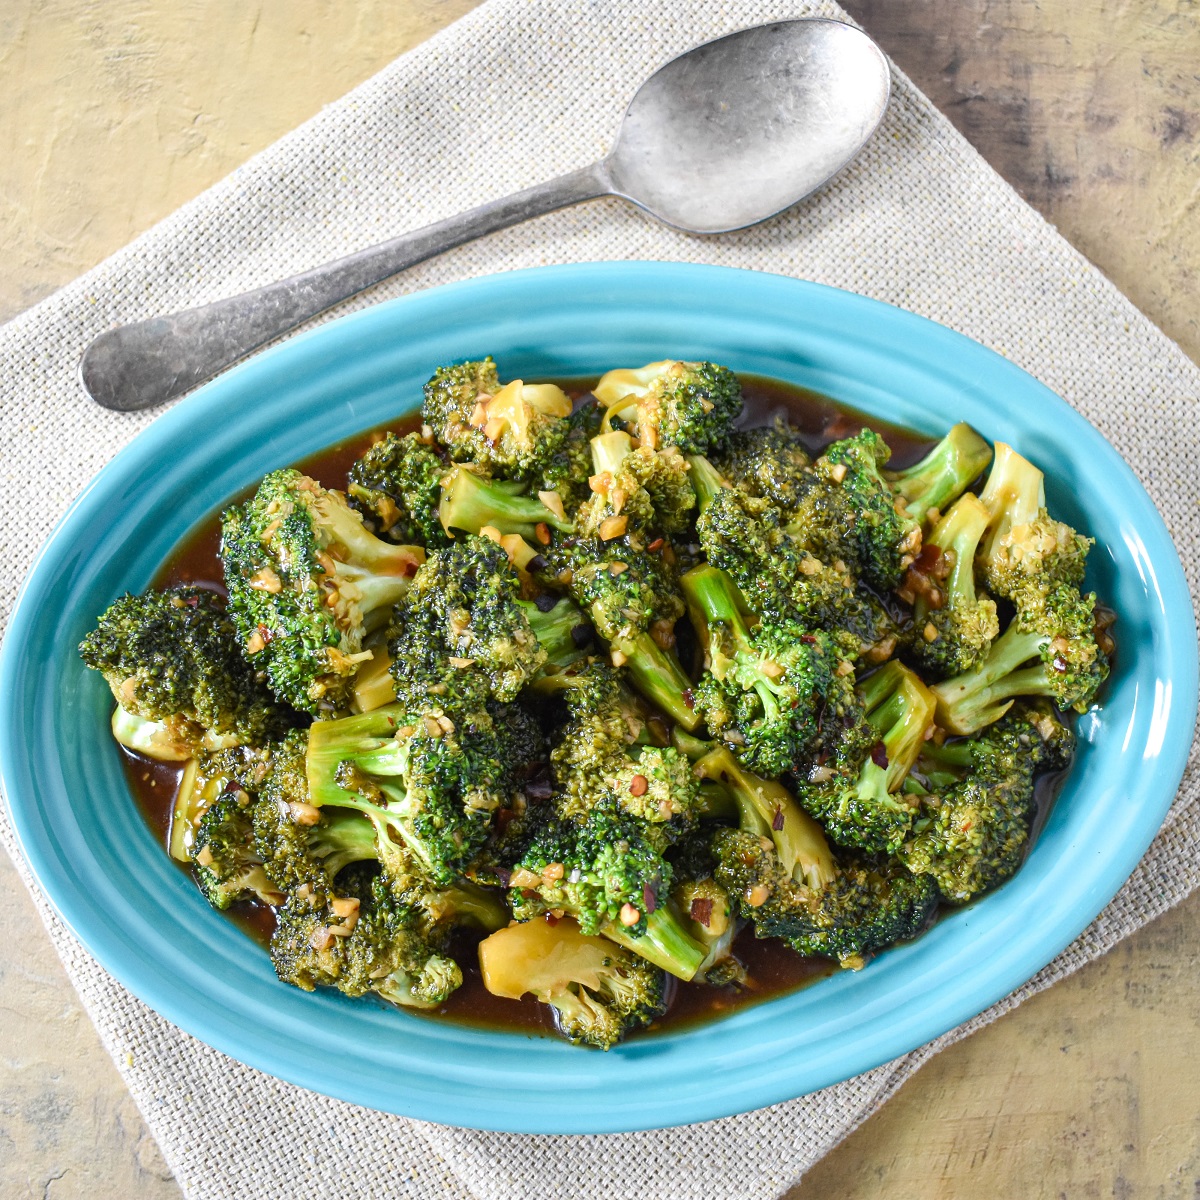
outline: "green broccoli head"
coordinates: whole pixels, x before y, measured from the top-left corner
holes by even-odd
[[[881,471],[891,455],[885,440],[872,430],[863,429],[858,435],[832,443],[812,466],[812,485],[797,507],[787,531],[824,561],[844,561],[854,572],[885,592],[899,588],[905,570],[921,549],[921,527],[891,490]]]
[[[813,632],[794,622],[769,618],[750,626],[745,599],[728,575],[711,565],[695,568],[681,579],[694,626],[705,650],[706,673],[694,689],[696,705],[711,733],[730,743],[745,766],[762,775],[777,776],[789,771],[805,772],[821,744],[824,723],[841,723],[860,712],[854,692],[853,658],[858,642],[820,629]]]
[[[860,968],[869,954],[921,933],[936,911],[938,892],[930,877],[914,875],[896,861],[848,854],[841,856],[834,879],[819,890],[797,882],[781,867],[773,850],[759,838],[742,830],[722,829],[713,838],[717,861],[715,879],[728,891],[740,915],[753,923],[757,937],[779,937],[799,953],[833,958],[846,968]]]
[[[424,1009],[439,1007],[460,985],[463,977],[457,964],[428,942],[422,934],[415,912],[396,899],[383,880],[365,875],[343,894],[327,898],[322,904],[293,894],[277,912],[277,925],[270,944],[271,959],[280,979],[309,992],[320,986],[333,986],[348,996],[359,997],[371,991],[398,1005]]]
[[[189,851],[196,880],[204,896],[215,909],[224,910],[236,901],[256,898],[272,905],[282,903],[283,895],[264,869],[263,862],[255,847],[251,799],[245,791],[226,792],[206,810],[198,825]]]
[[[645,541],[653,534],[675,535],[689,527],[696,499],[689,477],[689,463],[673,446],[654,451],[647,446],[632,447],[630,435],[622,430],[595,437],[591,443],[593,473],[590,477],[591,496],[579,511],[578,525],[581,535],[606,540],[634,535]]]
[[[369,531],[390,542],[435,548],[445,545],[449,540],[437,514],[441,482],[448,468],[440,449],[413,432],[402,436],[389,432],[386,437],[372,445],[350,470],[348,490],[351,506],[360,512]]]
[[[519,379],[501,386],[495,363],[489,359],[439,368],[424,388],[424,421],[456,462],[472,462],[498,478],[529,480],[538,479],[564,449],[570,430],[571,400],[553,384],[527,385]]]
[[[378,861],[377,828],[360,810],[316,807],[309,800],[306,766],[307,736],[293,736],[275,748],[272,758],[271,772],[252,811],[254,846],[267,874],[278,889],[290,893],[305,887],[305,895],[321,896],[334,891],[337,875],[353,863]]]
[[[995,461],[979,499],[991,518],[980,544],[977,561],[983,583],[998,596],[1013,599],[1030,585],[1049,591],[1060,584],[1078,586],[1084,577],[1086,557],[1092,543],[1069,526],[1052,518],[1045,508],[1044,474],[1006,444],[998,442],[995,447]]]
[[[428,879],[439,886],[452,882],[483,847],[495,813],[511,805],[523,772],[545,757],[538,724],[519,706],[490,705],[486,710],[452,717],[438,708],[408,709],[401,705],[390,705],[359,716],[317,723],[309,731],[306,765],[309,803],[319,809],[330,806],[359,809],[374,823],[382,860],[392,843],[402,848]]]
[[[1000,629],[995,602],[975,589],[975,551],[989,521],[988,511],[972,493],[962,496],[938,522],[930,534],[907,579],[920,579],[924,589],[913,596],[913,622],[909,649],[914,660],[934,678],[942,679],[969,671],[981,663]]]
[[[576,537],[558,540],[544,552],[539,578],[549,588],[566,588],[608,645],[614,666],[626,666],[635,688],[686,729],[695,729],[699,723],[691,696],[691,682],[675,654],[675,623],[685,610],[676,572],[666,558],[665,546],[658,552],[637,549],[622,541],[606,541]]]
[[[221,555],[229,594],[229,606],[244,654],[254,668],[265,672],[274,694],[309,713],[339,711],[348,705],[354,673],[365,657],[362,640],[372,631],[386,624],[393,604],[404,595],[425,554],[420,547],[390,545],[373,536],[342,496],[295,470],[287,469],[267,474],[253,499],[223,514]]]
[[[579,673],[560,680],[559,693],[566,702],[568,718],[556,735],[550,760],[559,790],[555,806],[563,816],[584,818],[594,812],[625,813],[646,823],[645,835],[661,848],[685,832],[695,821],[697,783],[686,757],[673,748],[648,745],[648,727],[639,705],[610,667],[595,663]]]
[[[996,639],[985,659],[975,669],[933,686],[939,725],[954,734],[969,734],[1001,718],[1018,696],[1045,696],[1061,707],[1085,711],[1109,672],[1109,658],[1098,639],[1095,593],[1082,594],[1069,583],[1046,588],[1032,582],[1015,596],[1016,614],[1007,629]]]
[[[787,511],[799,502],[807,488],[805,473],[811,462],[797,431],[782,417],[771,425],[733,432],[712,454],[712,464],[731,485],[747,495],[765,499]]]
[[[647,833],[654,828],[629,815],[598,811],[581,820],[561,819],[549,805],[540,807],[526,826],[523,851],[508,876],[510,906],[518,922],[546,914],[572,916],[586,934],[600,933],[662,969],[687,981],[692,978],[704,957],[705,949],[688,934],[665,901],[671,884],[671,868]]]
[[[554,1009],[560,1032],[572,1042],[610,1049],[630,1030],[647,1025],[666,1010],[666,986],[663,972],[629,950],[604,938],[582,934],[575,920],[564,918],[556,920],[533,920],[497,931],[480,945],[479,955],[484,984],[494,994],[515,999],[529,993]]]
[[[408,593],[395,607],[388,645],[396,702],[417,709],[430,697],[449,711],[468,713],[481,709],[488,698],[510,701],[538,674],[548,658],[531,624],[531,616],[541,616],[535,606],[520,601],[520,580],[503,548],[485,537],[467,537],[431,555],[416,573]]]
[[[943,899],[962,904],[1013,876],[1024,858],[1035,813],[1035,777],[1043,771],[1061,769],[1068,764],[1074,744],[1073,734],[1053,713],[1048,703],[1019,704],[999,721],[970,738],[940,747],[928,746],[919,764],[953,781],[920,798],[921,806],[910,837],[898,854],[911,872],[933,878]]]
[[[646,446],[653,450],[671,445],[686,453],[705,454],[727,436],[742,409],[743,400],[740,383],[729,369],[707,362],[692,363],[666,360],[635,369],[620,369],[607,372],[592,391],[606,410],[605,426],[618,419]]]
[[[820,822],[834,843],[866,850],[892,852],[903,842],[911,828],[917,805],[916,799],[900,790],[933,726],[935,704],[931,692],[913,672],[894,660],[867,677],[859,686],[864,720],[846,728],[827,762],[816,764],[797,786],[797,801]]]
[[[165,726],[166,739],[195,750],[239,743],[261,746],[283,734],[296,718],[272,696],[255,667],[241,656],[236,629],[219,595],[200,588],[185,586],[121,597],[111,605],[78,648],[86,665],[102,673],[121,709],[144,720]]]
[[[865,650],[890,633],[878,603],[858,589],[843,561],[829,567],[789,533],[782,511],[768,500],[750,496],[736,488],[719,485],[708,493],[708,503],[701,501],[701,514],[697,521],[697,534],[708,563],[730,575],[742,593],[750,611],[763,618],[795,622],[809,628],[842,629],[856,634]],[[694,467],[703,460],[692,458]]]

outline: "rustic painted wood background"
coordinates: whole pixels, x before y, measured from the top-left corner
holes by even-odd
[[[13,315],[85,270],[394,57],[471,8],[473,0],[159,0],[3,0],[0,17],[0,321]],[[1192,898],[1099,961],[938,1058],[810,1174],[788,1200],[1004,1200],[1047,1197],[1176,1200],[1200,1196],[1200,985],[1194,963],[1200,943],[1200,898]],[[842,0],[852,13],[948,115],[990,163],[1196,359],[1200,362],[1200,3],[1190,0]],[[180,1194],[72,992],[11,865],[0,857],[0,1196],[52,1199],[114,1197],[163,1200]]]

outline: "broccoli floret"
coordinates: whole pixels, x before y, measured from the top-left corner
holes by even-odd
[[[700,511],[696,532],[708,563],[726,572],[736,583],[751,611],[763,618],[795,622],[806,627],[846,631],[858,639],[860,655],[869,655],[877,646],[885,657],[895,645],[895,628],[882,605],[855,581],[843,562],[829,567],[787,531],[782,510],[767,500],[734,489],[703,456],[690,456]]]
[[[449,540],[437,513],[442,477],[447,473],[447,464],[440,451],[413,432],[402,436],[389,432],[384,439],[374,444],[352,467],[349,474],[348,493],[351,505],[363,515],[366,527],[382,539],[399,544],[413,544],[434,548],[445,545]]]
[[[975,589],[975,551],[990,518],[987,510],[974,495],[966,494],[955,503],[927,537],[917,565],[922,566],[930,559],[927,577],[932,584],[914,596],[910,653],[920,666],[940,680],[969,671],[980,664],[1000,630],[995,602]]]
[[[423,937],[418,916],[410,907],[397,900],[380,877],[331,899],[315,906],[307,899],[292,895],[277,913],[277,925],[270,944],[271,959],[280,979],[310,992],[317,986],[332,986],[353,998],[371,991],[398,1005],[426,1009],[438,1007],[462,984],[461,970],[452,959],[442,954]]]
[[[944,513],[947,507],[960,496],[988,465],[992,452],[986,441],[965,423],[957,423],[922,460],[913,466],[897,472],[884,472],[896,496],[903,498],[908,516],[926,526],[936,523],[935,513]]]
[[[1041,772],[1066,768],[1074,748],[1074,736],[1044,702],[1017,706],[1002,719],[968,739],[937,746],[929,744],[917,765],[954,781],[923,796],[912,838],[899,850],[899,856],[912,872],[933,877],[944,900],[961,904],[999,885],[1015,873],[1024,857],[1035,812],[1034,778]]]
[[[222,911],[238,900],[256,898],[272,905],[282,904],[284,897],[264,868],[263,862],[255,847],[251,804],[248,794],[241,792],[237,794],[225,794],[206,810],[196,830],[190,853],[191,860],[198,885],[211,906]]]
[[[990,514],[989,526],[981,542],[977,561],[984,583],[997,595],[1012,599],[1031,582],[1047,590],[1058,584],[1078,585],[1083,579],[1086,555],[1092,543],[1069,526],[1050,517],[1045,507],[1044,474],[1005,443],[997,443],[995,461],[979,500]]]
[[[480,966],[485,986],[495,995],[517,999],[528,992],[554,1009],[560,1032],[571,1041],[610,1050],[629,1030],[647,1025],[666,1010],[665,973],[635,954],[605,938],[582,934],[576,921],[566,918],[557,921],[535,920],[501,929],[479,945]]]
[[[977,668],[933,686],[938,724],[953,734],[969,734],[1001,718],[1017,696],[1046,696],[1062,707],[1085,711],[1109,671],[1109,658],[1097,641],[1095,593],[1081,594],[1073,585],[1061,583],[1047,589],[1032,584],[1017,594],[1015,617]]]
[[[517,535],[528,540],[538,536],[538,526],[570,533],[575,525],[561,512],[550,508],[542,499],[524,495],[526,485],[520,482],[486,479],[469,466],[458,466],[444,476],[437,515],[446,532],[457,530],[477,535],[485,528],[493,528],[503,535]]]
[[[110,606],[78,648],[84,663],[102,673],[120,707],[114,728],[118,741],[152,757],[178,761],[201,749],[240,744],[261,746],[283,734],[296,718],[273,697],[254,667],[242,658],[234,625],[217,594],[200,588],[183,586],[121,597]]]
[[[623,812],[648,824],[646,836],[662,848],[692,825],[698,785],[686,756],[673,748],[649,745],[648,726],[636,702],[614,671],[602,664],[594,664],[576,675],[554,677],[567,708],[568,718],[556,735],[550,760],[559,789],[555,806],[565,817],[584,817],[595,811]]]
[[[646,836],[647,824],[631,816],[598,810],[582,820],[562,819],[544,805],[528,828],[524,850],[510,875],[510,907],[519,922],[547,913],[572,915],[586,935],[601,933],[663,969],[685,980],[691,979],[704,957],[704,949],[688,936],[665,903],[672,879],[670,866]]]
[[[856,436],[831,443],[810,471],[811,486],[801,500],[785,530],[825,562],[844,561],[852,571],[880,589],[891,591],[899,586],[906,568],[921,549],[921,524],[904,510],[881,473],[891,454],[886,442],[872,430],[864,429]]]
[[[547,548],[540,577],[550,587],[565,587],[590,619],[598,634],[609,644],[613,665],[626,666],[636,690],[686,728],[694,729],[700,724],[691,699],[691,684],[674,651],[674,625],[685,609],[676,576],[662,555],[638,550],[626,544],[568,537]]]
[[[451,883],[483,845],[494,813],[511,803],[520,771],[542,757],[541,737],[534,721],[516,706],[493,706],[489,711],[452,719],[441,709],[410,710],[401,705],[392,705],[358,716],[317,723],[310,729],[306,763],[309,803],[318,808],[328,805],[358,809],[372,819],[379,839],[399,843],[431,881],[440,885]]]
[[[515,698],[551,660],[562,667],[579,657],[586,642],[586,619],[569,600],[561,600],[544,610],[538,603],[520,600],[520,581],[503,548],[486,538],[469,537],[431,555],[414,577],[409,593],[396,606],[387,646],[396,702],[414,709],[430,698],[454,713],[477,712],[490,697],[506,702]]]
[[[834,877],[820,889],[797,883],[781,865],[772,849],[759,838],[742,830],[721,829],[714,838],[718,862],[716,878],[734,900],[741,915],[753,922],[757,937],[779,937],[799,953],[833,958],[846,968],[860,968],[868,954],[919,934],[935,912],[938,892],[931,878],[912,874],[901,864],[892,860],[846,854],[840,857]]]
[[[221,555],[229,594],[229,606],[244,653],[253,668],[264,671],[275,694],[309,713],[337,711],[348,705],[354,672],[366,656],[362,651],[364,637],[387,622],[392,605],[405,594],[425,552],[419,547],[390,545],[370,534],[340,492],[329,490],[294,469],[284,469],[267,475],[252,500],[223,514]]]
[[[852,659],[857,647],[853,640],[822,630],[811,632],[795,622],[772,619],[753,624],[744,599],[728,575],[711,565],[690,570],[681,580],[694,627],[705,651],[706,674],[694,689],[695,702],[711,733],[731,743],[739,759],[752,771],[774,777],[789,771],[806,772],[822,740],[823,727],[858,718]]]
[[[439,368],[424,388],[424,421],[456,462],[473,462],[498,478],[529,480],[539,477],[563,448],[570,430],[571,400],[553,384],[526,384],[519,379],[501,386],[494,361],[490,359]]]
[[[595,437],[591,443],[593,473],[590,477],[591,498],[579,510],[579,528],[582,535],[609,540],[632,534],[644,539],[651,532],[672,535],[689,528],[696,499],[688,477],[689,463],[673,446],[654,451],[646,445],[633,449],[631,436],[622,430]]]
[[[799,803],[822,824],[830,838],[839,845],[891,852],[903,842],[911,827],[918,801],[900,790],[933,724],[935,703],[931,692],[912,671],[893,660],[859,684],[866,722],[847,731],[845,741],[827,762],[815,766],[804,781],[796,782]]]
[[[607,372],[592,391],[605,409],[605,429],[611,428],[611,422],[618,419],[650,450],[672,445],[687,453],[705,454],[727,436],[742,408],[743,400],[740,383],[729,369],[706,362],[693,363],[665,360],[636,369],[620,369]]]
[[[711,455],[712,464],[730,484],[749,496],[763,498],[786,510],[798,503],[807,487],[805,472],[812,462],[797,432],[784,418],[777,418],[772,425],[733,432]]]
[[[306,771],[307,733],[297,732],[273,749],[270,774],[252,811],[254,845],[268,876],[278,889],[291,893],[307,885],[307,894],[332,893],[337,875],[352,863],[378,860],[375,824],[360,811],[331,807],[323,810],[310,803]]]
[[[834,877],[835,863],[823,831],[814,820],[800,809],[791,793],[780,782],[755,775],[739,765],[726,746],[708,750],[693,764],[697,777],[723,787],[735,803],[739,829],[772,845],[780,868],[799,885],[820,890]]]

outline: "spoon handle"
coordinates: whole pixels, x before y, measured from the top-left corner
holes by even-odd
[[[471,240],[543,214],[613,192],[604,161],[600,162],[264,287],[196,308],[113,328],[90,342],[79,365],[84,389],[102,406],[122,412],[152,407],[185,392],[312,317],[407,268]]]

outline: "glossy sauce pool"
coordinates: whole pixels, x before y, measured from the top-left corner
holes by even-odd
[[[744,989],[710,987],[671,980],[670,1008],[650,1030],[676,1029],[722,1016],[737,1009],[794,990],[840,969],[826,959],[802,957],[777,940],[758,941],[748,927],[738,938],[735,949],[749,974]],[[894,452],[890,465],[899,469],[917,461],[933,444],[931,440],[854,413],[824,396],[774,380],[743,375],[745,410],[738,424],[749,428],[768,423],[777,415],[784,415],[798,428],[808,451],[814,455],[828,443],[870,426],[883,436]],[[492,996],[482,985],[475,948],[480,936],[459,931],[450,950],[463,969],[464,983],[445,1005],[429,1015],[481,1026],[538,1034],[553,1032],[552,1010],[529,997],[516,1001]],[[196,583],[224,593],[219,559],[220,513],[216,511],[178,546],[153,580],[155,588]],[[170,764],[155,763],[126,752],[125,765],[130,787],[145,817],[166,851],[172,809],[181,771]],[[367,431],[296,464],[328,488],[344,488],[349,468],[382,431]],[[265,946],[274,927],[274,911],[259,902],[240,902],[223,914]],[[596,379],[554,380],[574,397],[586,394]],[[419,426],[419,416],[409,416],[385,427],[402,434]],[[1039,789],[1040,808],[1047,806],[1053,789],[1049,781]]]

